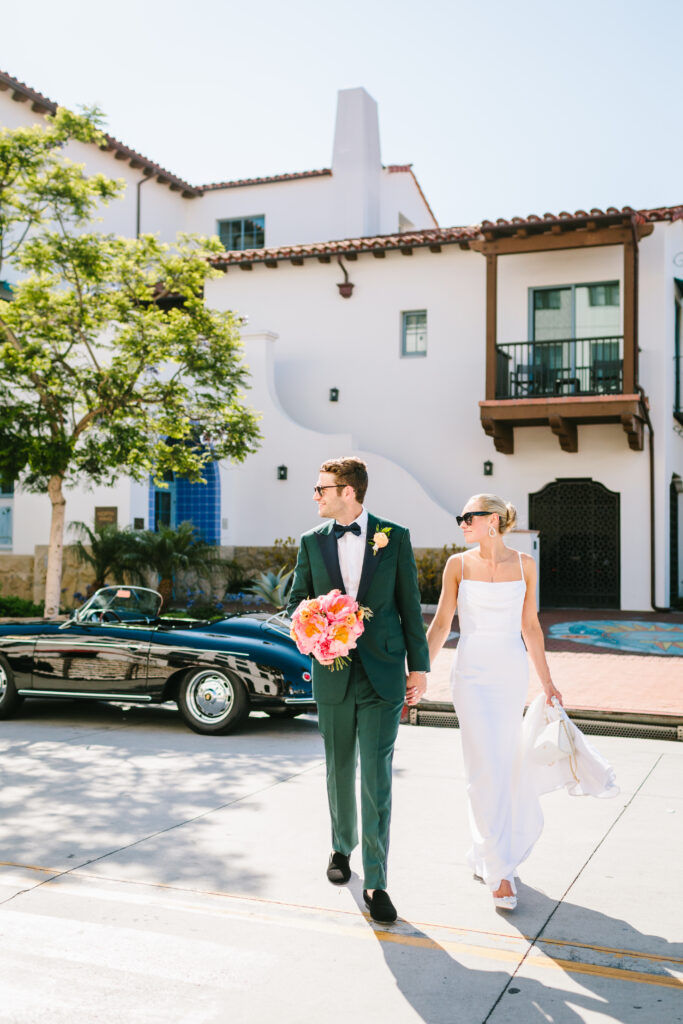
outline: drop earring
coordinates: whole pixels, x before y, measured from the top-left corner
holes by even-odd
[[[494,524],[490,524],[488,531],[488,534],[490,538],[495,538],[496,534],[496,531],[493,525]]]

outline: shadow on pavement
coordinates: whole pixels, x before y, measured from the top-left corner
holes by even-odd
[[[588,908],[555,901],[519,883],[520,903],[533,900],[534,910],[544,912],[556,922],[561,913],[562,943],[552,944],[548,927],[542,932],[549,937],[533,942],[521,962],[507,971],[471,968],[460,962],[456,951],[448,950],[414,924],[400,917],[395,926],[367,922],[380,946],[386,965],[404,999],[426,1024],[549,1024],[585,1024],[587,1012],[624,1024],[677,1024],[683,1020],[683,983],[673,973],[683,968],[683,943],[671,943],[662,937],[642,934],[624,920],[615,919]],[[367,917],[360,880],[354,875],[349,886],[360,911]],[[619,951],[603,937],[619,935]],[[547,984],[527,975],[547,973]],[[499,947],[492,946],[489,963],[494,964]],[[464,946],[462,959],[471,962],[472,954]],[[618,976],[619,971],[638,973],[641,977]],[[507,914],[506,921],[516,925],[515,915]],[[564,987],[563,977],[571,978],[572,986]],[[520,926],[520,937],[529,939]]]

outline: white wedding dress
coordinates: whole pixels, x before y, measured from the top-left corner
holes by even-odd
[[[494,892],[506,878],[516,893],[514,878],[517,868],[529,855],[542,830],[543,818],[540,803],[523,754],[522,737],[523,714],[529,679],[527,654],[521,635],[521,621],[526,589],[520,554],[520,579],[493,583],[465,578],[466,568],[463,558],[457,605],[459,618],[460,636],[451,674],[452,696],[460,727],[464,760],[472,845],[467,859],[473,870]]]

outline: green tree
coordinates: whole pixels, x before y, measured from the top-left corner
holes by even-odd
[[[159,578],[158,588],[164,602],[163,607],[167,610],[171,600],[174,578],[178,572],[194,572],[199,576],[209,578],[223,566],[218,549],[202,540],[191,522],[183,522],[175,529],[159,523],[157,531],[148,530],[138,533],[135,538],[135,556],[138,567],[156,572]]]
[[[102,524],[92,528],[82,522],[74,522],[69,525],[79,536],[74,546],[74,555],[78,564],[87,565],[93,570],[94,580],[91,586],[93,591],[104,586],[108,577],[113,577],[112,582],[123,582],[126,577],[139,582],[142,577],[137,560],[137,534],[129,528],[121,529],[112,524]]]
[[[96,115],[78,117],[61,110],[47,129],[39,127],[0,132],[0,266],[7,259],[21,278],[10,301],[0,300],[0,474],[21,482],[24,488],[49,495],[52,507],[44,612],[48,618],[58,614],[62,568],[66,486],[82,481],[111,484],[121,474],[145,481],[151,472],[158,483],[169,470],[196,482],[202,479],[202,467],[211,459],[242,460],[258,446],[257,415],[243,403],[248,372],[241,359],[238,317],[208,309],[203,302],[204,283],[216,273],[207,258],[223,250],[218,241],[182,235],[172,247],[149,235],[130,240],[88,230],[99,205],[120,194],[121,184],[99,175],[90,176],[62,155],[61,148],[70,138],[98,142]]]

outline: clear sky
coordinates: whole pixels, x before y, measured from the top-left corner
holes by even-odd
[[[98,104],[105,112],[110,133],[193,184],[330,166],[337,89],[363,85],[379,103],[383,163],[411,163],[442,226],[475,223],[482,219],[615,205],[650,206],[683,204],[683,53],[683,0],[344,0],[338,4],[326,0],[120,0],[33,0],[4,6],[0,23],[0,67],[62,105]]]

